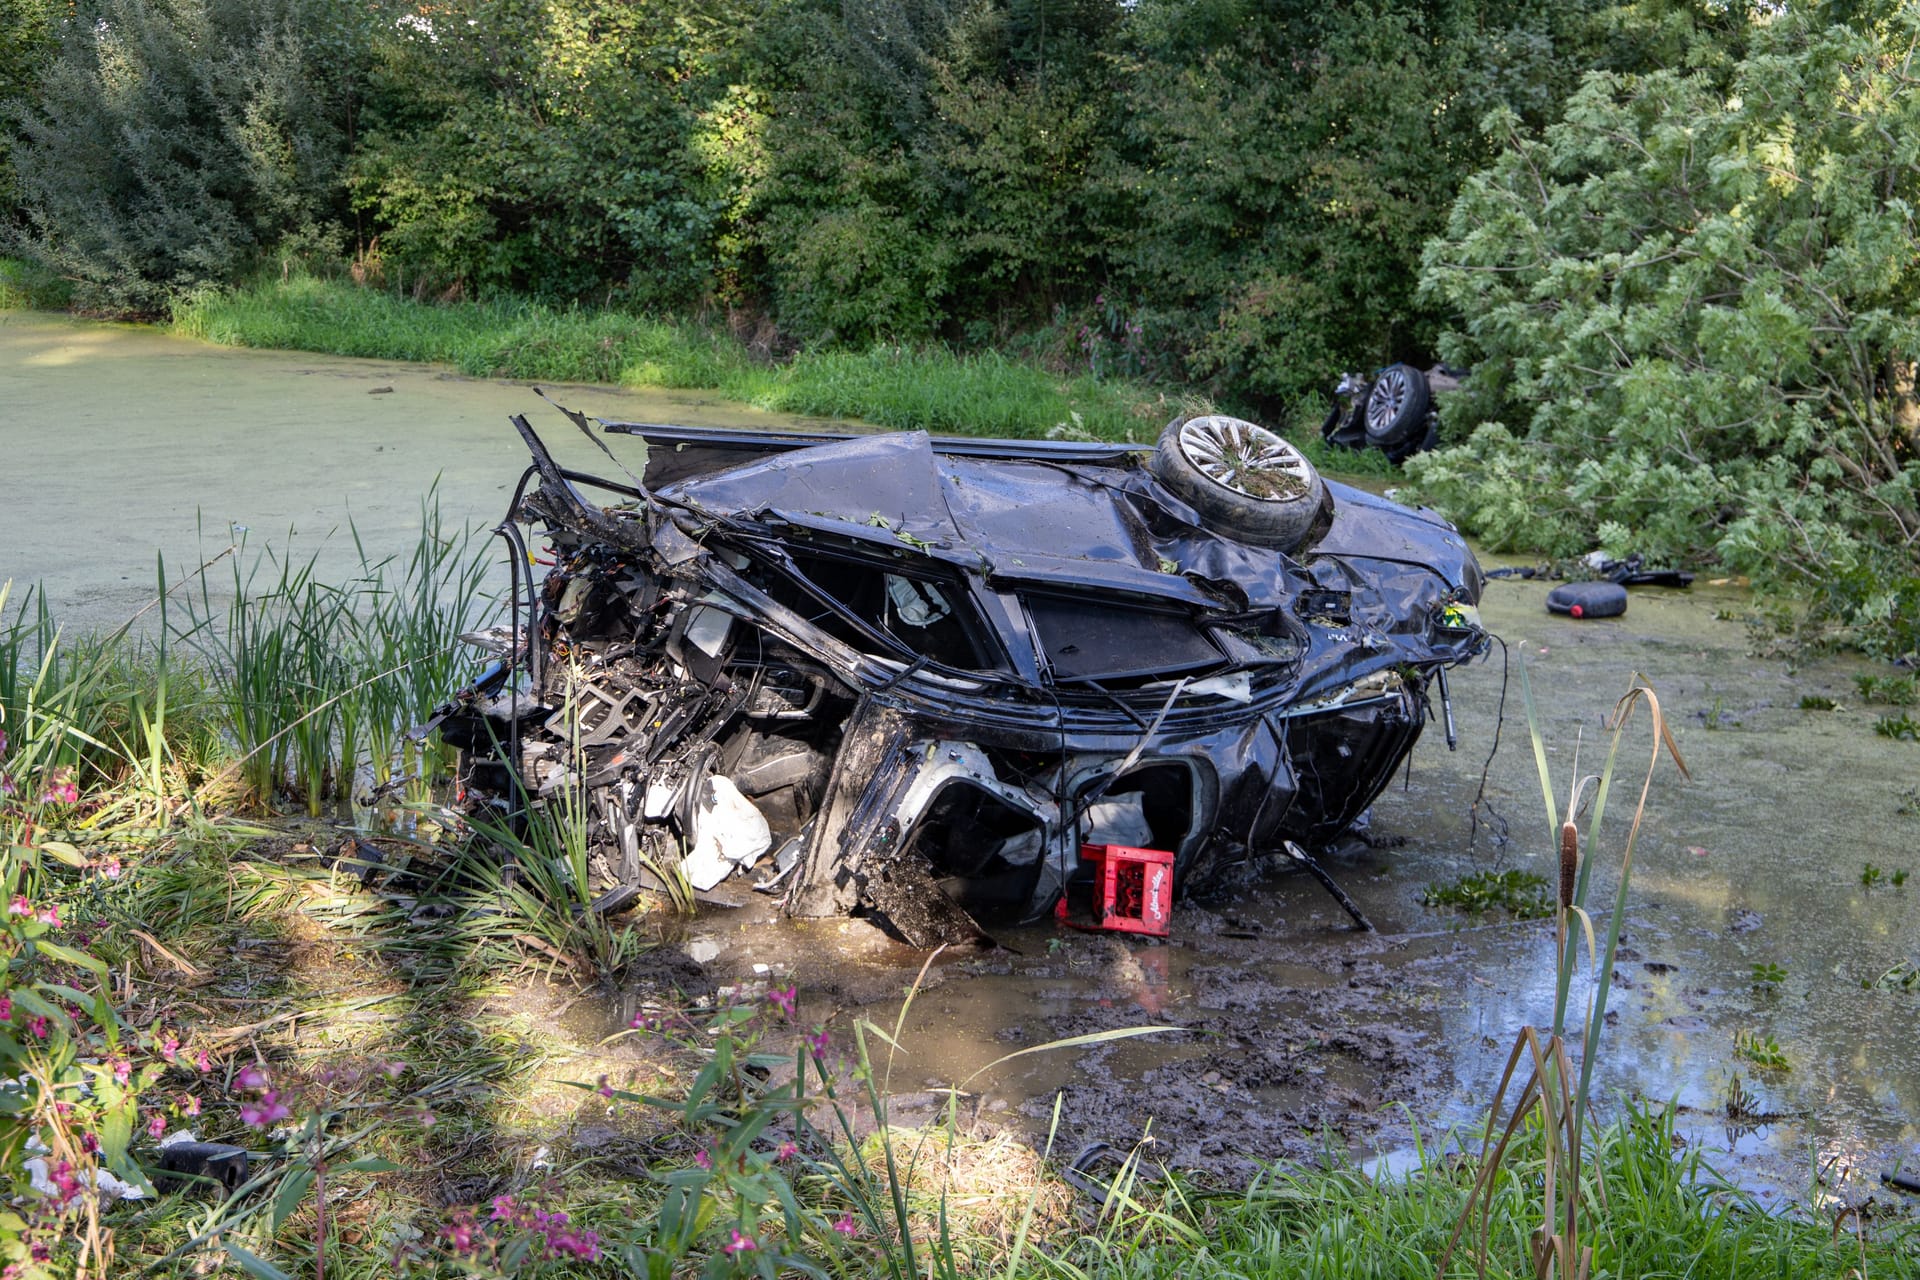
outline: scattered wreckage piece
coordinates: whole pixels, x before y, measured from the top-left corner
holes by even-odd
[[[1458,390],[1467,374],[1463,371],[1439,363],[1426,371],[1398,362],[1368,375],[1346,373],[1335,387],[1334,402],[1321,426],[1322,438],[1330,445],[1351,450],[1378,449],[1395,463],[1438,446],[1439,400]]]
[[[1157,446],[932,438],[922,433],[798,435],[602,422],[602,435],[643,439],[645,474],[616,480],[560,468],[524,417],[514,418],[532,457],[498,533],[513,547],[514,607],[502,660],[435,716],[443,738],[463,750],[461,788],[469,807],[511,822],[542,809],[583,820],[596,888],[612,903],[683,877],[702,889],[747,876],[803,918],[869,912],[913,945],[984,938],[977,917],[1040,918],[1089,870],[1084,844],[1166,850],[1177,888],[1192,891],[1268,850],[1322,848],[1365,811],[1420,735],[1435,674],[1486,652],[1476,610],[1483,579],[1467,545],[1443,520],[1322,479],[1288,444],[1256,425],[1216,417],[1175,422]],[[523,576],[534,529],[552,549],[543,581]],[[581,414],[566,415],[612,456]]]

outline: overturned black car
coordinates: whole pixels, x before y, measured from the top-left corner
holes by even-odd
[[[924,434],[765,434],[602,421],[568,415],[612,457],[605,435],[646,442],[645,475],[617,479],[561,469],[523,416],[513,420],[533,455],[499,533],[515,546],[515,606],[501,661],[438,717],[442,737],[462,748],[465,803],[509,817],[545,807],[583,816],[604,910],[678,875],[702,891],[740,873],[801,917],[868,912],[915,945],[979,934],[974,918],[1044,913],[1080,873],[1083,844],[1169,850],[1176,884],[1192,890],[1268,850],[1321,848],[1364,812],[1417,740],[1448,667],[1484,652],[1478,563],[1444,521],[1323,479],[1291,445],[1256,425],[1213,415],[1174,422],[1156,445],[931,438]],[[534,531],[552,549],[545,581],[521,580]]]

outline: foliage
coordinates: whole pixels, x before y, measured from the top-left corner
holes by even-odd
[[[59,0],[0,0],[0,108],[30,97],[58,45],[58,26],[67,6]],[[0,132],[0,226],[14,220],[18,198],[10,156],[14,141],[11,129]]]
[[[1422,904],[1433,906],[1453,906],[1470,913],[1479,913],[1497,907],[1505,909],[1516,919],[1535,919],[1550,916],[1554,910],[1546,878],[1514,867],[1503,872],[1489,871],[1475,872],[1444,884],[1430,885],[1421,895]]]
[[[1920,9],[1900,4],[1845,25],[1798,6],[1753,25],[1747,54],[1729,68],[1590,73],[1568,102],[1564,119],[1536,135],[1509,112],[1488,121],[1505,139],[1499,158],[1465,183],[1445,231],[1424,253],[1423,295],[1463,318],[1443,347],[1476,371],[1469,390],[1448,405],[1446,433],[1461,444],[1409,465],[1419,491],[1497,547],[1644,553],[1657,562],[1712,557],[1768,586],[1803,589],[1869,649],[1898,654],[1920,645],[1920,419],[1911,354],[1920,338],[1920,239],[1910,217],[1920,175],[1911,147],[1920,106],[1909,58],[1920,33]]]
[[[1025,437],[1080,433],[1111,440],[1150,440],[1182,406],[1139,385],[1082,375],[1062,377],[1028,362],[992,353],[961,355],[940,347],[804,351],[788,362],[772,366],[752,360],[732,339],[692,323],[655,320],[613,311],[587,311],[514,300],[434,305],[296,274],[228,294],[198,297],[176,310],[175,331],[227,344],[326,351],[351,355],[446,362],[471,375],[650,387],[710,389],[761,408],[945,433]]]
[[[14,244],[76,282],[75,301],[85,307],[135,313],[157,313],[174,292],[232,279],[269,250],[289,241],[327,245],[349,133],[362,39],[360,9],[337,0],[96,0],[63,25],[60,48],[20,121],[13,159],[28,226],[11,234]]]

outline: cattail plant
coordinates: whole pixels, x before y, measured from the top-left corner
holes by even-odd
[[[1540,1225],[1532,1231],[1530,1265],[1539,1279],[1588,1280],[1594,1249],[1582,1243],[1583,1145],[1589,1134],[1589,1101],[1637,841],[1661,751],[1665,749],[1683,776],[1690,776],[1667,725],[1655,691],[1637,673],[1613,711],[1609,752],[1599,775],[1581,776],[1576,747],[1573,779],[1563,814],[1559,809],[1525,661],[1521,662],[1521,685],[1549,831],[1560,857],[1556,922],[1556,994],[1551,1024],[1546,1033],[1526,1026],[1517,1035],[1490,1108],[1481,1168],[1437,1270],[1443,1280],[1465,1231],[1478,1211],[1482,1223],[1475,1268],[1482,1278],[1487,1274],[1494,1184],[1510,1144],[1530,1121],[1538,1125],[1544,1148]],[[1651,756],[1621,852],[1618,882],[1601,952],[1586,901],[1619,751],[1634,710],[1644,701],[1652,722]],[[1592,976],[1589,1002],[1572,1044],[1580,1058],[1577,1075],[1571,1059],[1567,1016],[1583,941]],[[1581,857],[1582,836],[1578,823],[1589,788],[1592,793],[1585,834],[1586,858]],[[1509,1107],[1509,1090],[1520,1081]]]

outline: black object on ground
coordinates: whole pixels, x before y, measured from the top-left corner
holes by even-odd
[[[1920,1194],[1920,1174],[1895,1169],[1883,1172],[1881,1176],[1883,1183],[1892,1188],[1912,1194]]]
[[[1609,618],[1623,615],[1627,607],[1627,593],[1624,586],[1611,582],[1571,582],[1555,587],[1547,594],[1546,605],[1549,612],[1579,619]]]
[[[158,1181],[165,1190],[183,1187],[205,1180],[216,1183],[229,1194],[247,1180],[250,1157],[245,1149],[226,1144],[203,1142],[174,1142],[159,1151],[161,1176]]]

